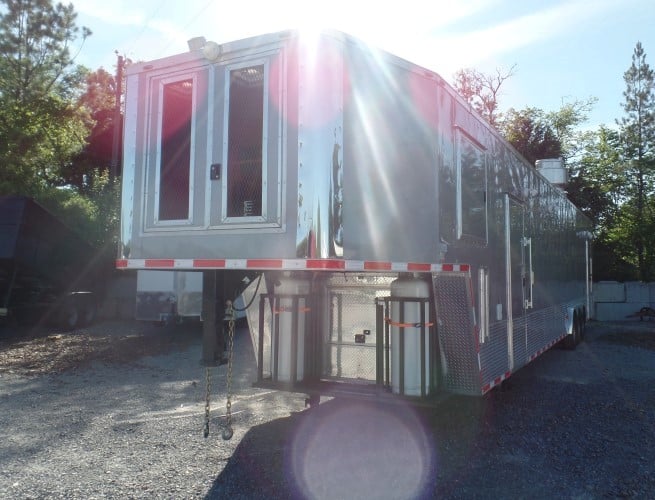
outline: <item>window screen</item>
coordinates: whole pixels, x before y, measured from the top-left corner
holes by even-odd
[[[159,220],[185,220],[189,218],[189,203],[190,181],[192,100],[193,96],[193,83],[192,79],[188,79],[164,85],[162,98],[161,149],[159,179]]]
[[[260,65],[232,70],[230,74],[228,132],[227,203],[227,217],[246,217],[262,215],[262,187],[263,183],[262,168],[264,96],[264,65]]]
[[[486,173],[484,152],[464,135],[460,133],[459,141],[460,207],[460,237],[470,237],[485,241],[487,237],[486,212]]]

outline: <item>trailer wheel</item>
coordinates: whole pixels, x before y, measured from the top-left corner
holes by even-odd
[[[579,320],[578,321],[579,316],[576,311],[573,318],[572,327],[572,334],[567,334],[563,341],[563,345],[565,349],[570,350],[574,350],[580,341]]]
[[[80,320],[81,325],[88,326],[94,323],[97,315],[97,308],[95,303],[89,303],[83,310]]]
[[[580,341],[582,341],[585,339],[586,331],[586,312],[583,310],[580,315]]]
[[[63,329],[67,331],[72,330],[77,326],[80,319],[79,312],[77,306],[73,303],[67,303],[63,308],[61,312],[60,321],[60,325]]]

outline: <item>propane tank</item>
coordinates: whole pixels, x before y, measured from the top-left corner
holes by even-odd
[[[302,380],[304,376],[305,361],[306,309],[306,297],[311,289],[309,280],[291,277],[288,273],[281,277],[275,287],[275,295],[277,299],[274,305],[273,318],[273,324],[271,330],[271,372],[273,380],[281,382],[296,382]],[[279,328],[275,329],[277,316]],[[293,373],[294,361],[295,359],[295,378]],[[297,314],[297,323],[294,323],[294,318]],[[299,296],[296,301],[293,296]]]
[[[431,361],[430,350],[430,328],[428,324],[430,316],[429,301],[404,301],[400,299],[427,299],[431,296],[428,282],[419,278],[415,275],[400,277],[391,283],[390,302],[391,306],[390,319],[390,339],[391,361],[390,365],[392,393],[416,396],[426,396],[430,390]],[[421,368],[424,359],[424,387],[422,390]],[[425,333],[423,346],[421,346],[421,331],[423,327]],[[421,308],[423,304],[425,308],[423,321],[421,317]],[[401,382],[401,372],[403,376]]]

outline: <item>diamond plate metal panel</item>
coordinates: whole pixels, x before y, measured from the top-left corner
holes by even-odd
[[[567,312],[567,305],[563,304],[535,311],[514,320],[514,343],[513,347],[514,365],[512,372],[516,371],[530,362],[531,358],[565,334],[564,319]],[[510,371],[508,359],[507,330],[508,321],[504,321],[491,324],[489,339],[480,346],[481,376],[484,383],[493,381]]]
[[[481,384],[477,348],[477,339],[474,326],[473,310],[471,300],[470,279],[467,273],[433,274],[433,282],[437,314],[437,328],[441,351],[445,362],[443,368],[443,379],[446,388],[456,393],[479,395],[481,391]]]
[[[514,370],[524,365],[527,358],[527,345],[526,336],[527,320],[527,316],[521,316],[513,319],[514,330],[513,331],[513,348]]]
[[[548,321],[552,316],[552,308],[548,309],[543,309],[530,313],[528,317],[526,336],[526,356],[525,363],[529,362],[529,357],[549,343],[548,328]]]
[[[481,375],[483,383],[496,379],[509,371],[507,335],[508,321],[500,321],[490,325],[489,339],[480,346]]]

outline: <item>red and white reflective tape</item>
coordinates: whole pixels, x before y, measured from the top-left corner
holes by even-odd
[[[550,349],[559,342],[567,335],[565,334],[553,340],[548,344],[540,349],[529,357],[529,362],[531,362],[536,359],[536,358]]]
[[[500,385],[502,382],[506,380],[511,376],[512,373],[513,372],[509,371],[489,382],[482,387],[482,394],[484,394],[491,390],[493,388]]]
[[[282,270],[341,271],[379,272],[470,272],[470,265],[464,264],[409,263],[376,261],[364,261],[333,259],[170,259],[160,258],[158,259],[117,259],[116,264],[117,269],[199,270],[212,269]]]
[[[482,394],[485,394],[493,388],[501,384],[505,380],[507,380],[513,372],[509,371],[489,382],[482,387]],[[532,362],[538,357],[553,347],[567,335],[565,334],[553,340],[533,354],[529,358],[528,363]]]

